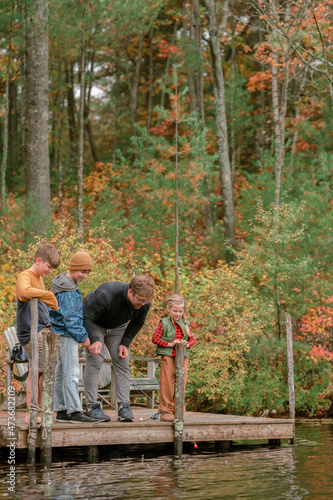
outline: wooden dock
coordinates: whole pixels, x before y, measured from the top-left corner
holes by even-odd
[[[55,413],[53,417],[54,422],[52,428],[52,447],[65,447],[111,445],[130,445],[174,442],[174,427],[172,423],[149,418],[157,411],[152,409],[133,407],[135,421],[131,423],[122,423],[117,421],[117,413],[113,411],[105,411],[111,418],[110,422],[91,424],[76,424],[55,422]],[[262,440],[276,443],[282,439],[292,440],[293,436],[293,429],[292,420],[286,419],[225,415],[206,413],[186,412],[184,420],[183,442],[228,442],[242,440]],[[15,422],[13,428],[9,429],[7,411],[0,411],[0,446],[5,447],[14,442],[16,449],[27,449],[28,426],[24,422],[24,413],[16,409]],[[37,439],[37,447],[40,447],[41,433],[39,428]]]

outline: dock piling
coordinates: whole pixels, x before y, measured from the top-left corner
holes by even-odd
[[[181,457],[183,452],[183,447],[184,407],[185,388],[184,381],[184,344],[176,344],[175,369],[175,409],[174,432],[174,453],[175,457]]]
[[[227,440],[225,441],[215,441],[215,450],[218,452],[229,452],[232,446],[232,441]]]
[[[42,412],[41,423],[42,436],[41,437],[41,463],[45,466],[50,466],[52,461],[52,422],[53,402],[54,384],[55,370],[57,355],[58,334],[53,333],[50,331],[43,331],[43,338],[45,362],[43,378]]]
[[[86,459],[88,463],[94,463],[98,461],[98,454],[99,456],[98,450],[98,446],[94,445],[90,446],[86,446],[84,451],[85,459]]]
[[[28,456],[27,460],[28,464],[34,464],[36,461],[36,450],[37,428],[38,406],[38,354],[38,340],[37,336],[38,330],[38,299],[35,298],[30,300],[31,322],[31,332],[30,332],[32,347],[32,361],[30,361],[31,379],[31,397],[30,414],[29,425],[28,448]]]

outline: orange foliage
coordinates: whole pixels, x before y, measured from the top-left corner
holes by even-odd
[[[271,84],[271,71],[269,70],[265,72],[258,72],[249,78],[249,80],[246,86],[251,92],[253,92],[270,88]]]
[[[172,55],[180,52],[180,48],[178,46],[170,44],[165,40],[160,40],[162,41],[158,44],[159,54],[159,58],[168,58],[170,54]]]
[[[310,352],[310,354],[315,361],[316,361],[319,359],[325,359],[329,361],[333,361],[333,352],[331,352],[325,349],[324,350],[320,344],[318,347],[314,346]]]
[[[333,304],[333,296],[325,298],[325,304],[317,308],[311,309],[309,313],[302,318],[301,323],[299,339],[306,340],[313,348],[310,354],[315,358],[324,358],[329,360],[333,360],[332,343],[333,319],[333,309],[331,305]]]

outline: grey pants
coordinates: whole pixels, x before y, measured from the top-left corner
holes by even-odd
[[[127,324],[125,324],[113,329],[105,329],[95,324],[95,331],[98,336],[100,341],[106,346],[111,358],[114,369],[115,376],[116,394],[117,403],[125,402],[130,403],[130,380],[129,357],[123,359],[119,357],[119,346],[126,328]],[[91,409],[92,405],[97,404],[99,376],[101,367],[103,363],[103,356],[92,354],[87,350],[86,366],[84,376],[84,389],[87,409]],[[106,351],[104,347],[100,353],[105,357]]]

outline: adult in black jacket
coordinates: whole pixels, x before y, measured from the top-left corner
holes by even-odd
[[[88,415],[97,418],[101,421],[107,421],[111,419],[102,410],[97,400],[99,375],[103,360],[101,352],[104,343],[110,354],[115,374],[116,394],[118,406],[118,421],[133,421],[134,417],[130,405],[130,385],[129,348],[133,339],[143,326],[150,307],[150,302],[154,289],[154,284],[151,276],[141,275],[136,275],[130,283],[117,281],[103,283],[83,300],[83,310],[84,324],[89,336],[91,345],[87,355],[84,379],[84,388]]]

